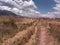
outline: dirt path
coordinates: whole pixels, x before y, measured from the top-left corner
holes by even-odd
[[[40,23],[38,23],[38,27],[37,36],[37,45],[47,45],[48,34],[47,33],[48,29],[43,25]]]
[[[36,45],[37,44],[36,41],[36,35],[37,29],[37,25],[36,25],[34,33],[31,37],[26,44],[23,45]]]
[[[46,26],[41,23],[38,23],[38,27],[37,36],[37,45],[60,45],[60,43],[58,41],[53,35],[57,34],[58,33],[54,33],[52,36],[51,32],[48,31],[50,31]],[[54,32],[52,29],[52,34]]]
[[[5,41],[2,45],[22,45],[25,44],[30,38],[32,34],[33,36],[34,30],[35,32],[34,28],[37,23],[38,22],[34,23],[31,27],[28,27],[27,29],[17,33],[15,36]]]

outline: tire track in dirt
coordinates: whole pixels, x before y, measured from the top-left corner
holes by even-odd
[[[48,33],[47,35],[48,28],[44,26],[40,21],[38,24],[37,38],[37,45],[47,45]]]
[[[22,42],[25,43],[27,43],[25,42],[29,40],[31,36],[34,32],[35,31],[34,28],[37,23],[36,21],[32,26],[27,28],[27,29],[17,33],[15,36],[5,41],[2,45],[19,45],[17,44],[23,45]]]
[[[36,36],[37,28],[37,24],[36,24],[34,33],[28,41],[28,42],[23,45],[36,45],[37,44],[36,41]]]

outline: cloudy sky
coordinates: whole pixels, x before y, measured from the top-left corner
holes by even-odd
[[[56,18],[60,18],[60,0],[0,0],[0,10],[7,10],[12,12],[18,15],[30,17],[43,17]]]
[[[38,0],[33,0],[38,8],[38,10],[42,13],[47,13],[52,11],[56,11],[52,8],[56,5],[56,2],[53,0],[40,0],[36,1]]]

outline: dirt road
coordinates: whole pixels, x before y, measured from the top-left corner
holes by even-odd
[[[2,45],[24,45],[24,44],[26,45],[30,43],[33,37],[34,38],[35,26],[37,24],[37,22],[32,25],[31,27],[29,27],[27,29],[19,32],[15,36],[5,41]],[[33,41],[32,41],[33,42]],[[25,43],[26,43],[26,44]]]

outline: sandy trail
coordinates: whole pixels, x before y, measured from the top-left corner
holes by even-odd
[[[45,27],[45,26],[40,23],[38,23],[38,27],[37,36],[37,45],[47,45],[48,33],[47,35],[48,28]]]
[[[48,31],[51,31],[47,28],[49,27],[47,27],[41,23],[38,23],[38,27],[37,36],[37,45],[60,45],[60,44],[57,40],[53,35],[55,35],[55,32],[52,36],[51,32]],[[52,29],[52,34],[54,32]],[[57,33],[56,32],[56,34],[57,34]]]
[[[32,26],[27,28],[27,29],[17,33],[15,36],[5,41],[2,45],[22,45],[28,41],[30,38],[32,34],[33,36],[33,34],[35,30],[34,31],[35,26],[37,23],[36,21]]]
[[[34,33],[31,37],[26,44],[23,45],[36,45],[37,44],[36,41],[36,37],[37,27],[35,27],[35,29]]]

